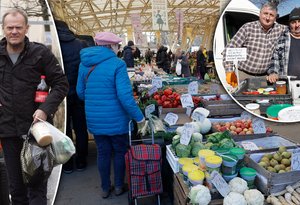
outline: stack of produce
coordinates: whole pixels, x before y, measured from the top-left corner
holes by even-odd
[[[214,130],[222,132],[226,130],[230,131],[231,134],[236,135],[254,134],[254,132],[252,126],[252,120],[250,119],[239,119],[234,121],[228,122],[214,122],[212,126]],[[272,133],[272,129],[270,127],[266,127],[266,133]]]
[[[267,202],[273,205],[299,205],[300,203],[300,182],[298,182],[293,185],[291,185],[287,186],[285,190],[281,191],[282,192],[275,193],[267,197]]]
[[[273,153],[268,153],[264,155],[263,155],[258,164],[262,167],[266,169],[271,172],[278,173],[282,173],[291,171],[291,157],[292,153],[288,151],[287,151],[286,147],[282,146],[280,146],[277,152]]]

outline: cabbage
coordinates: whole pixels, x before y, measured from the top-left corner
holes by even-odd
[[[178,135],[181,135],[183,130],[183,126],[179,126],[181,127],[177,127],[176,132]]]
[[[198,133],[193,133],[192,136],[194,142],[202,142],[203,137],[202,134]]]
[[[209,132],[212,126],[211,122],[208,118],[204,118],[203,122],[201,124],[201,128],[200,132],[201,134],[205,134]]]
[[[191,123],[194,129],[194,132],[196,132],[200,133],[201,129],[201,125],[199,123],[195,122],[191,122],[190,125]]]
[[[198,155],[199,150],[206,149],[205,145],[204,145],[200,142],[195,142],[192,147],[192,151],[191,152],[193,157],[197,157]]]
[[[179,135],[175,135],[172,139],[172,146],[175,150],[176,145],[180,143],[180,136]]]
[[[191,145],[184,145],[180,143],[178,144],[177,145],[175,149],[176,153],[176,155],[180,158],[185,157],[189,157],[191,150]]]

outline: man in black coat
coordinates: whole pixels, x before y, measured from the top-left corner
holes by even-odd
[[[20,156],[24,141],[22,136],[26,136],[32,124],[40,120],[51,121],[59,106],[67,94],[69,88],[67,79],[58,61],[51,51],[43,44],[32,42],[26,37],[29,27],[27,14],[23,10],[17,9],[10,9],[3,14],[2,28],[5,37],[0,41],[0,137],[3,148],[3,150],[9,182],[9,192],[11,196],[12,204],[47,205],[47,181],[43,178],[35,178],[35,184],[25,184],[23,180]],[[45,75],[45,80],[50,90],[43,102],[35,102],[35,96],[37,87],[41,80],[41,75]]]
[[[67,76],[70,87],[67,97],[67,108],[66,135],[72,139],[72,128],[75,132],[76,138],[76,167],[78,171],[83,171],[86,167],[86,159],[88,152],[88,135],[85,115],[84,102],[79,99],[76,92],[76,86],[77,82],[78,72],[80,61],[80,50],[85,47],[85,44],[77,38],[75,36],[72,31],[70,31],[68,26],[65,22],[56,20],[55,23],[59,38],[62,53],[65,72]],[[71,173],[73,170],[73,157],[68,162],[63,165],[63,171],[66,173]]]

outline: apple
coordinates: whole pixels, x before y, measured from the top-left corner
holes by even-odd
[[[242,131],[238,134],[241,135],[245,135],[246,134],[245,131]]]
[[[232,131],[235,131],[237,129],[236,126],[232,125],[231,125],[229,129]]]
[[[245,133],[248,134],[253,134],[251,130],[250,132],[249,130]]]
[[[242,130],[242,128],[238,127],[237,127],[235,131],[238,133],[240,133]]]
[[[246,132],[248,131],[248,128],[244,128],[243,131]]]

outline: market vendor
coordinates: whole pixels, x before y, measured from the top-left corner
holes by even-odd
[[[276,82],[280,75],[296,76],[300,80],[300,71],[299,67],[300,63],[300,7],[293,9],[289,15],[289,27],[280,37],[276,45],[268,72],[270,74],[267,79],[272,83]]]
[[[273,3],[267,2],[261,8],[259,16],[259,20],[247,23],[242,26],[227,45],[223,53],[223,64],[225,69],[226,75],[226,81],[232,85],[234,79],[230,78],[230,77],[234,70],[232,61],[226,61],[226,48],[238,48],[247,47],[247,60],[238,62],[239,76],[240,81],[244,80],[244,79],[256,76],[266,76],[268,67],[270,63],[273,51],[274,51],[275,45],[281,33],[285,30],[286,26],[279,24],[275,22],[277,15],[277,7]]]

